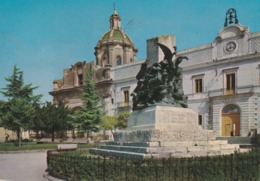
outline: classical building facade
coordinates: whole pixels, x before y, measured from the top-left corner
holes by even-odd
[[[81,97],[82,97],[81,89],[85,86],[86,71],[92,71],[93,80],[95,81],[98,95],[100,96],[104,106],[104,111],[109,115],[113,115],[119,112],[117,109],[127,111],[131,110],[130,92],[133,90],[129,88],[129,80],[131,85],[136,83],[135,76],[138,71],[140,62],[136,62],[136,55],[138,51],[129,36],[125,33],[123,31],[121,27],[121,19],[115,8],[113,14],[109,17],[110,26],[109,31],[105,33],[98,42],[95,49],[96,62],[78,62],[71,66],[70,68],[64,69],[63,79],[53,81],[53,89],[50,93],[53,97],[54,104],[56,104],[60,101],[63,101],[67,105],[74,110],[80,109],[82,105]],[[123,85],[124,94],[124,99],[121,99],[121,96],[118,96],[118,84],[120,91]]]
[[[198,124],[205,129],[212,129],[216,131],[217,136],[240,136],[245,137],[252,133],[252,131],[260,130],[260,32],[255,33],[251,32],[248,27],[239,24],[235,9],[231,9],[227,12],[224,25],[213,42],[209,44],[191,48],[177,52],[177,56],[187,56],[190,60],[182,62],[181,66],[183,69],[183,87],[184,93],[188,98],[188,106],[198,113]],[[78,62],[70,68],[64,70],[64,75],[63,79],[54,81],[54,90],[50,93],[54,98],[54,103],[61,100],[74,109],[79,109],[82,103],[81,100],[80,86],[84,86],[84,72],[88,66],[94,72],[93,77],[96,83],[98,93],[106,105],[105,110],[108,115],[114,115],[124,111],[131,111],[132,103],[132,99],[130,95],[136,86],[136,81],[135,77],[139,71],[142,63],[146,60],[136,61],[136,56],[137,50],[129,37],[121,30],[121,20],[115,9],[110,18],[110,29],[101,38],[95,48],[96,63]],[[148,66],[163,59],[163,54],[156,44],[158,42],[166,45],[174,50],[175,42],[175,37],[171,35],[165,35],[147,40],[147,58]]]
[[[249,32],[249,28],[238,23],[236,12],[233,8],[227,12],[224,28],[219,31],[218,35],[212,43],[178,52],[178,54],[187,56],[189,60],[182,63],[183,71],[183,84],[184,92],[188,97],[188,105],[199,114],[199,123],[203,128],[215,130],[218,136],[247,136],[256,129],[260,130],[260,42],[260,32],[255,33]]]

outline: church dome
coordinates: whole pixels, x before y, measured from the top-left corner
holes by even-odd
[[[121,29],[111,29],[103,35],[100,40],[103,42],[110,41],[117,41],[133,44],[133,43],[128,35],[124,33]]]
[[[136,59],[136,53],[138,52],[137,48],[135,48],[134,44],[128,35],[122,30],[121,25],[121,19],[116,10],[115,8],[114,11],[112,15],[111,15],[109,19],[110,23],[110,27],[108,31],[102,35],[102,36],[99,40],[96,47],[95,48],[96,64],[102,67],[106,67],[108,65],[113,67],[119,65],[131,63],[135,61]]]

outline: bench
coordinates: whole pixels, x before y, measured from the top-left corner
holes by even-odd
[[[58,144],[57,147],[58,150],[76,150],[77,148],[77,144]]]

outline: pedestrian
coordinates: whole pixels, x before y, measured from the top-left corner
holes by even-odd
[[[9,138],[9,136],[6,132],[5,138],[5,142],[8,142]]]

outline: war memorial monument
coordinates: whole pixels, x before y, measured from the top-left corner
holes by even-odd
[[[113,142],[107,142],[96,149],[91,149],[91,152],[95,154],[120,157],[128,158],[141,159],[152,157],[158,158],[163,157],[181,157],[204,156],[227,154],[231,154],[239,148],[239,144],[227,144],[227,140],[216,140],[215,132],[212,130],[203,130],[198,124],[198,117],[197,113],[187,107],[187,99],[184,95],[182,89],[182,70],[179,66],[182,61],[188,61],[187,57],[176,55],[176,47],[173,48],[173,53],[168,47],[161,43],[155,41],[153,46],[159,46],[164,54],[163,60],[152,64],[149,60],[143,63],[139,72],[136,77],[137,79],[137,86],[131,95],[133,98],[133,112],[128,120],[128,125],[126,130],[120,130],[115,133]]]

